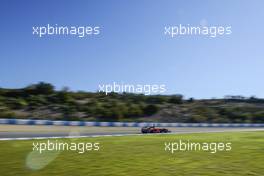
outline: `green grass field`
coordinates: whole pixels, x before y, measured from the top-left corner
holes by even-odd
[[[50,152],[45,152],[41,154],[32,151],[32,140],[22,141],[0,141],[0,176],[8,175],[12,176],[17,175],[28,175],[32,176],[36,175],[66,175],[77,176],[81,175],[90,176],[99,176],[103,175],[107,176],[111,175],[116,176],[144,176],[151,175],[151,176],[192,175],[198,176],[203,175],[219,176],[228,175],[232,176],[237,175],[264,175],[264,132],[231,132],[227,133],[193,134],[165,135],[128,136],[118,137],[107,137],[91,138],[69,139],[59,139],[59,141],[74,142],[100,142],[100,150],[87,152],[83,154],[79,154],[74,151]],[[189,140],[193,142],[232,142],[232,151],[220,151],[214,154],[204,151],[176,152],[172,154],[164,150],[164,142],[176,142],[179,140]],[[37,140],[41,142],[47,140]]]

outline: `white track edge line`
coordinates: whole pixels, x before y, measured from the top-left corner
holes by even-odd
[[[145,134],[124,134],[100,135],[93,135],[75,136],[63,136],[45,137],[30,137],[12,138],[0,138],[0,141],[4,141],[19,140],[33,140],[50,139],[65,139],[84,138],[89,138],[106,137],[114,137],[131,136],[140,136],[145,135],[143,136],[152,135],[171,135],[180,134],[205,133],[213,133],[230,132],[236,132],[259,131],[263,131],[263,129],[244,129],[246,130],[241,129],[243,130],[239,130],[221,131],[207,131],[189,132],[179,132],[167,133]]]

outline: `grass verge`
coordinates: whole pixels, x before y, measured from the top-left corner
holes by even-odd
[[[6,141],[0,141],[0,176],[9,175],[29,175],[33,176],[68,175],[110,176],[108,175],[119,176],[143,176],[150,175],[155,176],[184,175],[188,176],[195,175],[215,176],[232,175],[263,175],[264,171],[264,132],[227,132],[223,133],[184,134],[172,135],[157,135],[135,136],[113,137],[86,138],[74,139],[59,139],[56,141],[73,142],[100,142],[100,150],[87,152],[83,154],[79,154],[75,151],[47,152],[40,154],[36,152],[32,152],[32,143],[38,141],[46,142],[47,140]],[[164,150],[164,142],[178,142],[180,139],[184,141],[199,142],[232,142],[232,151],[219,151],[213,154],[209,152],[203,151],[176,152],[172,154]]]

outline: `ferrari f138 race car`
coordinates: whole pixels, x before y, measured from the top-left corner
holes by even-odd
[[[147,127],[143,127],[141,130],[142,133],[169,133],[172,131],[167,130],[169,129],[163,128],[158,128],[154,126],[145,126]]]

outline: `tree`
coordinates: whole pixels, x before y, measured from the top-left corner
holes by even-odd
[[[193,99],[192,97],[188,99],[187,102],[192,103],[194,102],[194,97]]]
[[[49,95],[54,93],[54,87],[53,85],[48,83],[40,82],[41,83],[31,85],[25,88],[25,90],[28,94],[35,95],[43,94],[44,95]]]
[[[156,113],[157,111],[158,113],[159,108],[155,105],[147,105],[144,109],[144,113],[147,115],[152,115]]]
[[[182,98],[183,100],[183,96],[181,95],[175,95],[171,96],[171,98],[169,99],[169,103],[176,104],[182,104],[183,103]]]

